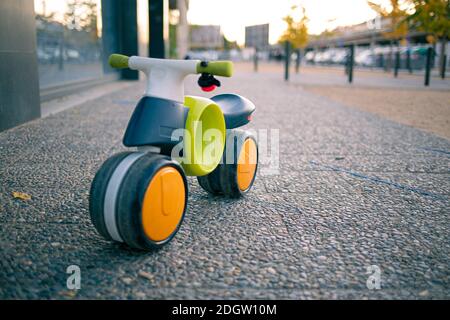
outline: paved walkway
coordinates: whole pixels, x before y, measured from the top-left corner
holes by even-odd
[[[100,164],[114,153],[122,150],[121,137],[136,100],[144,88],[141,84],[0,134],[0,298],[364,298],[450,298],[450,141],[336,103],[303,90],[300,86],[282,82],[279,74],[264,73],[254,77],[251,73],[240,73],[235,78],[224,81],[220,92],[237,92],[253,100],[258,107],[251,128],[280,129],[280,173],[274,176],[259,175],[252,193],[242,200],[226,200],[209,196],[199,188],[195,180],[191,180],[189,212],[175,240],[157,253],[141,253],[104,240],[94,230],[88,215],[88,194],[91,181]],[[66,267],[74,264],[80,266],[82,274],[81,290],[74,293],[66,289]],[[381,269],[381,290],[369,290],[366,285],[367,267],[375,265]],[[12,191],[26,192],[33,197],[27,201],[13,199]],[[189,93],[200,94],[191,77],[188,82]]]

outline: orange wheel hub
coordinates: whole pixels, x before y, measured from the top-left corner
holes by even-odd
[[[237,167],[237,178],[238,186],[241,191],[247,190],[251,185],[256,172],[257,162],[257,149],[255,141],[252,139],[247,139],[244,143],[239,155]]]
[[[170,237],[177,228],[182,218],[185,209],[186,195],[186,191],[184,181],[179,171],[172,167],[164,167],[156,172],[145,193],[142,208],[142,221],[144,233],[153,241],[162,241]]]

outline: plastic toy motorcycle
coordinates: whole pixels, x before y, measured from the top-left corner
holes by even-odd
[[[113,54],[108,61],[113,68],[128,68],[144,72],[148,79],[144,97],[140,100],[130,120],[123,139],[124,145],[135,150],[113,155],[101,166],[92,183],[90,193],[90,213],[92,222],[99,233],[107,239],[125,243],[132,247],[146,250],[158,248],[172,240],[179,229],[187,210],[188,194],[187,176],[196,176],[201,187],[211,194],[233,197],[240,197],[251,189],[256,175],[258,159],[258,149],[256,140],[250,133],[235,129],[248,123],[255,108],[254,104],[245,98],[234,94],[220,94],[210,99],[192,96],[184,96],[183,80],[188,74],[201,74],[198,84],[205,91],[211,91],[221,83],[213,76],[231,77],[233,66],[230,61],[166,60]],[[178,156],[173,156],[174,150],[182,145]],[[178,139],[173,139],[180,128],[183,132]],[[208,138],[208,130],[217,133]]]

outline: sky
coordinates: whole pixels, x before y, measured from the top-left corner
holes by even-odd
[[[244,44],[245,34],[245,26],[259,24],[270,23],[269,39],[270,43],[276,43],[285,28],[285,24],[282,18],[288,14],[292,5],[303,5],[310,20],[309,25],[309,32],[312,34],[318,34],[327,29],[331,29],[337,26],[357,24],[366,21],[375,17],[375,13],[369,7],[366,0],[190,0],[188,16],[188,21],[193,24],[212,24],[221,26],[222,31],[228,40],[232,41],[236,41],[240,44]]]
[[[285,28],[282,18],[288,14],[292,5],[301,5],[306,9],[306,13],[310,21],[308,26],[310,34],[318,34],[327,29],[332,29],[337,26],[350,25],[366,21],[375,17],[375,13],[369,7],[366,0],[190,0],[188,15],[188,20],[190,24],[213,25],[220,25],[223,33],[229,41],[237,41],[240,45],[244,44],[245,36],[245,26],[269,23],[269,43],[276,43]],[[46,0],[47,11],[63,12],[65,8],[65,1],[57,0]],[[42,12],[44,0],[34,0],[36,11]]]

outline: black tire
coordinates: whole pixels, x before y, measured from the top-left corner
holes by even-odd
[[[220,182],[220,171],[219,166],[220,168],[221,164],[219,164],[214,171],[207,175],[203,176],[198,176],[197,179],[201,187],[210,194],[217,195],[223,194]]]
[[[97,172],[91,185],[89,199],[89,208],[91,220],[97,231],[107,240],[113,240],[109,234],[106,227],[104,217],[104,199],[108,183],[113,173],[121,161],[133,152],[122,152],[112,156],[106,160]]]
[[[198,177],[197,178],[201,187],[206,191],[214,195],[224,195],[231,198],[238,198],[250,191],[256,177],[258,162],[258,153],[257,142],[254,136],[245,131],[237,129],[228,130],[224,153],[222,160],[215,170],[206,176]],[[243,190],[239,187],[238,180],[238,159],[245,141],[249,139],[254,140],[256,147],[256,168],[252,179],[248,187]]]
[[[147,250],[157,249],[171,241],[180,228],[186,212],[188,195],[188,184],[183,170],[180,165],[166,156],[148,153],[141,156],[132,163],[124,175],[117,192],[115,200],[115,219],[118,232],[122,241],[132,248]],[[145,235],[142,224],[142,205],[145,193],[155,174],[164,167],[173,167],[179,172],[183,180],[185,191],[185,198],[182,216],[178,223],[175,230],[165,239],[161,241],[154,241]],[[103,197],[98,198],[91,197],[92,201],[96,200],[101,203],[101,210],[90,216],[95,216],[93,222],[100,234],[111,240],[112,236],[107,231],[103,210],[106,191],[101,192],[97,191],[98,186],[106,189],[108,183],[104,183],[95,187],[95,194],[103,194]],[[108,180],[121,161],[114,161],[116,164],[113,170],[107,170],[110,174]],[[128,153],[124,157],[120,157],[122,160],[132,153]],[[119,155],[111,157],[111,159],[115,158]],[[108,164],[108,168],[113,166]]]

